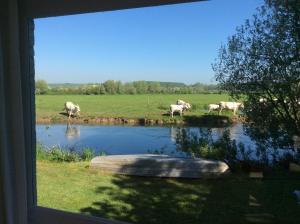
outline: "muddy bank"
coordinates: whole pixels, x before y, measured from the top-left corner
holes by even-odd
[[[203,115],[201,116],[185,116],[181,118],[167,118],[161,119],[139,118],[114,118],[92,117],[74,117],[69,120],[66,116],[48,117],[36,117],[36,124],[55,124],[66,123],[70,122],[76,124],[87,124],[110,125],[172,125],[176,124],[177,125],[200,126],[211,126],[222,127],[237,123],[245,123],[245,118],[240,116],[228,117],[229,116],[207,115]]]

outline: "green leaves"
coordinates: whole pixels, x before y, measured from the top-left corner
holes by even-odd
[[[242,26],[238,27],[235,34],[228,38],[228,42],[225,46],[221,46],[218,57],[213,65],[216,79],[219,82],[222,89],[228,91],[233,98],[237,99],[241,96],[245,96],[245,114],[251,122],[256,128],[265,130],[264,136],[268,139],[271,138],[279,144],[275,132],[285,133],[286,137],[296,134],[300,135],[300,105],[296,102],[300,102],[300,8],[300,1],[290,1],[268,0],[265,5],[258,9],[256,14]],[[263,103],[258,103],[261,98],[268,99]],[[286,138],[284,141],[289,145],[291,144]]]

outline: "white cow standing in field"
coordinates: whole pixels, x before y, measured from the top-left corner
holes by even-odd
[[[172,104],[171,106],[170,104],[170,115],[173,119],[173,113],[175,112],[179,112],[180,116],[182,116],[183,112],[188,109],[187,106],[188,105],[176,105]]]
[[[185,110],[187,110],[191,109],[191,105],[188,103],[182,100],[178,99],[176,102],[177,105],[184,105],[185,106]]]
[[[65,109],[69,117],[69,120],[71,116],[77,114],[79,115],[80,109],[79,105],[75,105],[75,104],[69,101],[67,102],[65,102],[64,107],[65,105]]]
[[[241,103],[237,102],[229,102],[221,101],[219,104],[220,107],[219,112],[221,113],[223,109],[225,109],[232,110],[235,116],[237,110],[241,107],[243,108],[245,106]]]
[[[220,106],[219,104],[209,104],[208,107],[208,113],[212,112],[210,111],[218,110],[219,112]]]

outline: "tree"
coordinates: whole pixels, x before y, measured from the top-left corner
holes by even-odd
[[[124,90],[125,94],[136,94],[136,89],[132,83],[125,83],[124,86]]]
[[[101,83],[99,86],[99,94],[106,94],[105,86]]]
[[[115,81],[116,91],[118,94],[123,94],[124,92],[124,87],[121,81]]]
[[[148,82],[148,88],[147,92],[150,93],[159,93],[161,89],[160,83],[158,82]]]
[[[248,134],[266,144],[270,142],[272,146],[283,147],[292,144],[291,138],[294,134],[300,136],[300,23],[300,1],[296,0],[283,1],[281,0],[265,0],[265,5],[259,8],[251,21],[247,20],[244,25],[237,28],[236,34],[230,37],[226,45],[221,46],[217,60],[213,65],[213,69],[216,75],[216,79],[220,84],[221,88],[228,91],[236,99],[243,99],[245,103],[245,108],[244,112],[250,122],[247,127]]]
[[[37,80],[35,84],[35,93],[38,94],[45,94],[48,90],[48,85],[46,81],[44,80]]]
[[[193,86],[192,84],[193,90],[195,93],[203,93],[204,91],[205,85],[201,83],[195,83]]]
[[[103,84],[105,88],[106,92],[106,93],[111,94],[116,94],[117,90],[117,88],[116,84],[114,80],[108,80],[103,83]]]
[[[142,94],[147,93],[148,87],[148,85],[146,81],[134,81],[133,84],[137,92],[137,93]]]

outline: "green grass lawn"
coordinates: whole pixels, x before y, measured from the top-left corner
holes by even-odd
[[[106,174],[90,169],[87,162],[73,163],[60,163],[37,161],[38,205],[53,208],[113,219],[146,224],[164,224],[215,223],[284,223],[289,224],[300,223],[300,206],[296,204],[296,200],[292,192],[296,189],[300,189],[300,174],[281,172],[267,174],[264,180],[249,179],[245,175],[237,174],[229,176],[224,179],[204,180],[131,177],[127,176]]]
[[[213,103],[217,103],[221,101],[227,101],[231,98],[225,94],[184,94],[178,95],[150,94],[148,95],[36,95],[36,111],[37,117],[51,117],[64,116],[59,114],[63,112],[64,102],[71,101],[80,105],[82,117],[112,117],[137,118],[163,119],[170,116],[166,115],[170,104],[175,104],[177,99],[181,99],[190,103],[194,106],[191,111],[186,113],[187,116],[198,116],[207,113],[206,105]],[[226,114],[232,115],[231,111]]]

